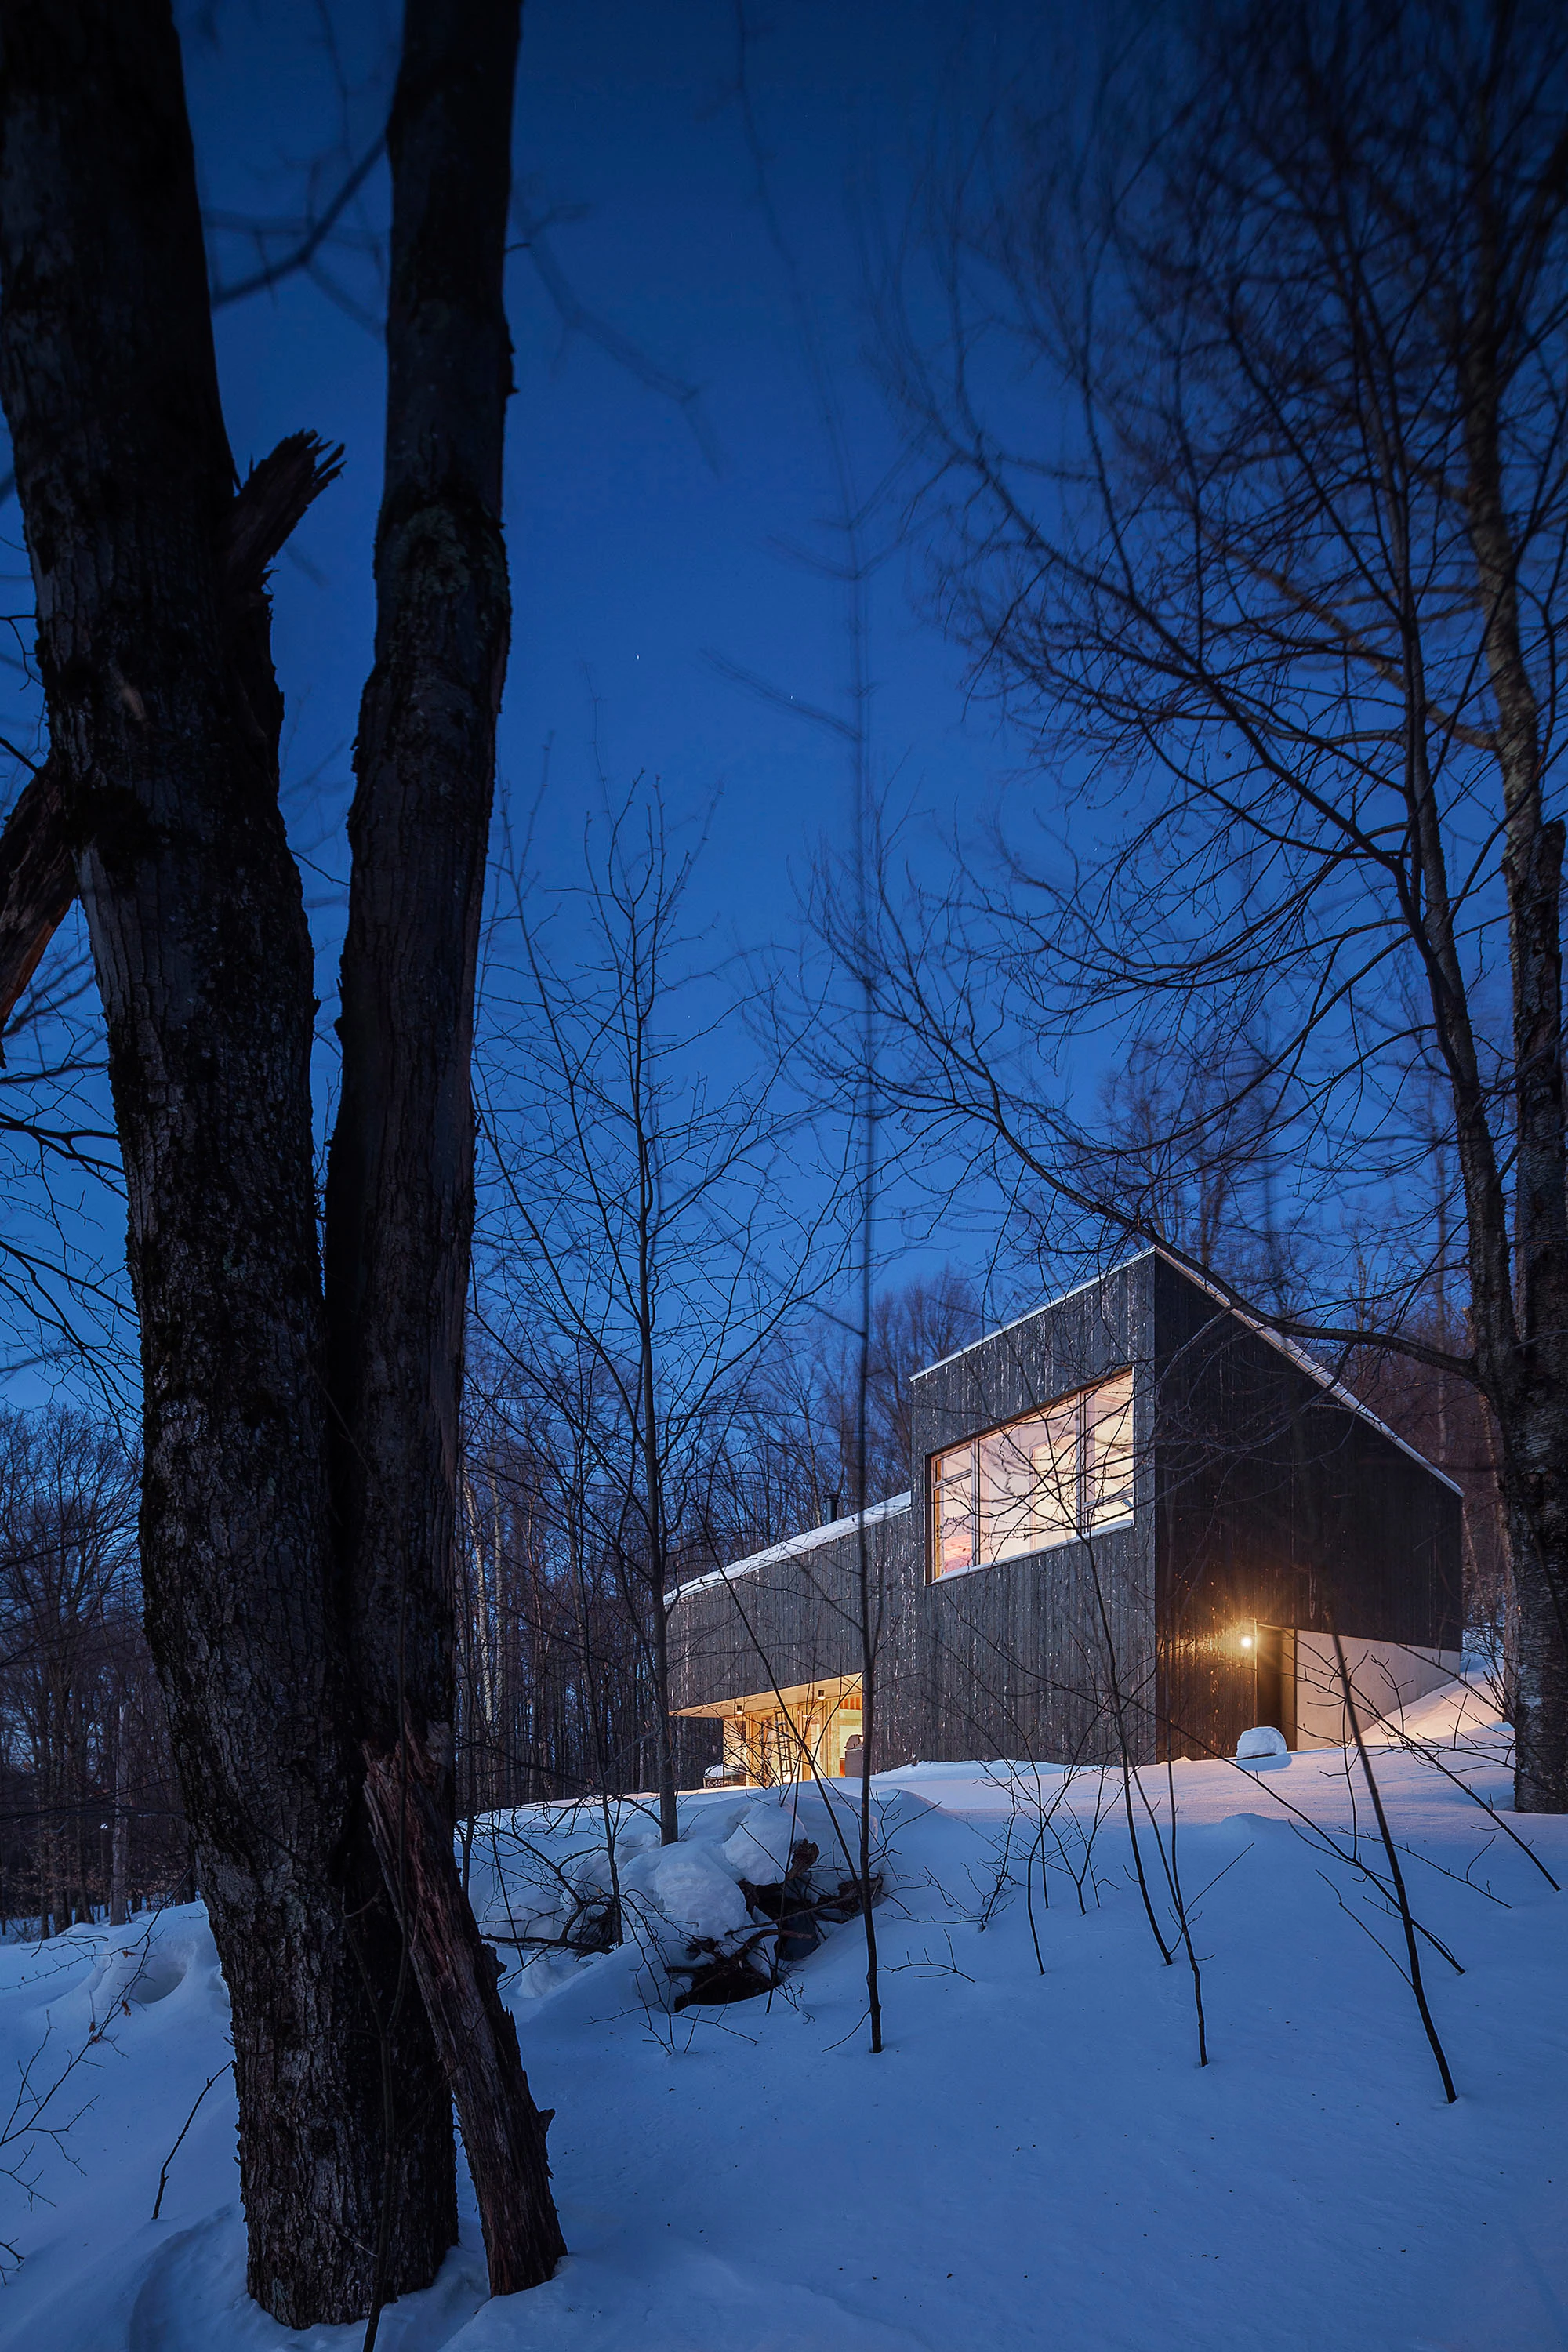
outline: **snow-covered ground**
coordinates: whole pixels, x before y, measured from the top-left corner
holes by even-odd
[[[1177,1766],[1178,1867],[1194,1915],[1212,2063],[1198,2069],[1190,1969],[1162,1966],[1133,1882],[1119,1781],[976,1766],[913,1767],[874,1784],[889,1891],[879,1912],[887,2050],[867,2053],[863,1944],[856,1923],[840,1926],[770,1999],[675,2015],[658,2002],[658,1952],[679,1944],[671,1864],[647,1854],[635,1811],[620,1822],[631,1944],[591,1959],[552,1954],[506,1976],[536,2097],[557,2109],[551,2152],[570,2257],[534,2294],[489,2304],[473,2211],[437,2286],[386,2313],[380,2343],[398,2352],[1004,2352],[1051,2344],[1076,2351],[1526,2352],[1568,2345],[1568,1906],[1482,1811],[1426,1761],[1383,1746],[1376,1760],[1417,1915],[1466,1971],[1426,1948],[1426,1985],[1460,2094],[1448,2106],[1406,1984],[1399,1929],[1354,1866],[1305,1832],[1290,1806],[1382,1869],[1364,1785],[1331,1752],[1247,1773],[1223,1762]],[[287,2334],[245,2302],[229,2078],[216,2083],[171,2166],[161,2220],[149,2221],[162,2164],[198,2090],[226,2062],[226,1997],[201,1909],[194,1906],[145,1923],[0,1949],[0,2113],[23,2063],[43,2083],[86,2049],[44,2119],[69,2125],[59,2144],[34,2139],[35,2204],[0,2179],[0,2231],[26,2257],[0,2294],[0,2346],[46,2352],[205,2352],[358,2346],[358,2328]],[[521,1935],[568,1916],[605,1859],[590,1816],[542,1808],[506,1820],[473,1856],[475,1902],[492,1930]],[[713,1933],[734,1932],[735,1853],[789,1831],[741,1793],[719,1790],[684,1806],[686,1888]],[[1502,1742],[1474,1700],[1432,1699],[1409,1720],[1448,1766],[1496,1803],[1509,1801]],[[1568,1887],[1568,1821],[1515,1822]],[[1023,1865],[1050,1805],[1045,1900],[1036,1869],[1031,1931]],[[825,1806],[807,1792],[797,1826],[833,1853]],[[1164,1773],[1145,1775],[1149,1802],[1169,1832]],[[1167,1937],[1171,1904],[1142,1817]],[[1083,1865],[1098,1794],[1105,1815]]]

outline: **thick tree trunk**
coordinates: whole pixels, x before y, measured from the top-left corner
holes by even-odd
[[[1515,1806],[1521,1811],[1561,1812],[1568,1809],[1568,1645],[1563,1627],[1563,1593],[1568,1590],[1568,1436],[1557,1432],[1548,1443],[1550,1458],[1535,1470],[1510,1463],[1505,1469],[1514,1620],[1508,1629],[1507,1663],[1515,1729]]]
[[[350,918],[342,966],[342,1097],[328,1168],[326,1270],[339,1511],[353,1664],[368,1755],[380,1767],[402,1751],[421,1759],[419,1868],[381,1841],[381,1859],[407,1925],[426,2010],[408,2007],[397,2023],[396,2093],[434,2101],[444,2058],[465,2130],[497,2293],[549,2276],[562,2250],[539,2124],[505,2011],[442,1983],[461,1943],[452,1922],[468,1915],[453,1856],[453,1569],[463,1322],[473,1209],[472,1007],[493,786],[496,724],[509,642],[510,599],[500,523],[504,413],[512,376],[502,291],[519,0],[407,0],[403,61],[387,137],[394,188],[385,478],[376,544],[377,635],[356,751]],[[512,2134],[505,2163],[490,2142],[495,2128]]]
[[[181,1781],[232,2004],[250,2292],[286,2325],[348,2319],[366,2308],[380,2202],[380,2067],[366,1998],[390,2000],[396,1946],[352,1948],[340,1852],[359,1780],[334,1617],[309,1084],[313,1005],[310,942],[277,801],[277,697],[255,544],[247,541],[218,398],[199,219],[177,42],[163,0],[79,0],[42,11],[8,0],[0,10],[0,373],[37,595],[38,648],[63,811],[103,998],[129,1205],[129,1262],[141,1319],[145,1449],[142,1534],[149,1633],[169,1704]],[[444,2247],[448,2209],[405,2197],[393,2284],[427,2279]]]

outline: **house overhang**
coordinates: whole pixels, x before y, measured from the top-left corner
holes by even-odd
[[[792,1714],[819,1700],[843,1700],[860,1690],[859,1675],[825,1676],[796,1685],[775,1687],[671,1710],[674,1717],[714,1719],[774,1714],[783,1711]]]

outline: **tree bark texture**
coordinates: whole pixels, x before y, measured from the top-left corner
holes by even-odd
[[[409,0],[387,145],[393,182],[385,473],[376,545],[377,633],[356,745],[350,915],[342,964],[342,1094],[328,1165],[326,1284],[338,1514],[353,1669],[368,1757],[419,1756],[420,1822],[445,1826],[422,1843],[414,1877],[391,1881],[426,2001],[399,2012],[395,2082],[434,2100],[444,2060],[466,2136],[497,2293],[549,2276],[562,2250],[537,2114],[527,2094],[511,2023],[496,2000],[463,2001],[459,2032],[439,1976],[467,1908],[453,1857],[454,1555],[463,1325],[473,1212],[472,1010],[493,789],[496,729],[510,635],[509,583],[501,529],[503,432],[512,370],[503,285],[519,0]],[[510,2136],[507,2163],[496,2161],[498,2117]]]
[[[33,776],[14,804],[0,833],[0,1038],[47,944],[76,898],[76,872],[63,830],[59,772],[55,763],[46,762]]]
[[[498,1995],[498,1961],[480,1937],[453,1865],[452,1833],[443,1793],[444,1768],[426,1755],[411,1733],[389,1756],[367,1747],[365,1793],[378,1850],[398,1901],[426,2015],[455,2087],[461,2129],[483,2224],[491,2294],[507,2294],[537,2285],[551,2275],[565,2249],[551,2197],[544,2140],[551,2114],[536,2109],[522,2069],[515,2025]]]
[[[1515,1794],[1519,1811],[1568,1811],[1568,1150],[1563,1066],[1562,896],[1564,826],[1544,810],[1541,709],[1521,631],[1520,554],[1505,490],[1502,418],[1508,367],[1504,315],[1519,289],[1508,289],[1489,110],[1479,106],[1473,168],[1474,248],[1470,308],[1456,338],[1456,367],[1466,459],[1464,509],[1481,619],[1481,646],[1496,713],[1494,739],[1501,803],[1512,1004],[1513,1216],[1511,1263],[1507,1225],[1488,1197],[1469,1200],[1473,1313],[1478,1366],[1501,1433],[1513,1586],[1510,1664],[1516,1738]]]
[[[472,999],[493,784],[495,729],[509,640],[510,605],[500,519],[502,430],[511,355],[501,297],[517,0],[410,0],[403,65],[387,139],[394,181],[386,471],[376,546],[377,635],[356,741],[350,916],[342,965],[342,1096],[329,1162],[326,1275],[333,1395],[342,1430],[336,1482],[366,1735],[390,1753],[407,1711],[422,1741],[449,1743],[452,1706],[452,1585],[462,1324],[473,1207]]]
[[[145,1457],[142,1534],[148,1622],[233,2012],[250,2293],[285,2325],[347,2319],[366,2308],[381,2198],[380,2065],[373,2016],[395,1982],[396,1942],[351,1944],[341,1852],[361,1775],[335,1620],[332,1516],[326,1465],[325,1340],[315,1232],[309,1077],[313,1008],[311,945],[278,803],[279,719],[259,570],[232,564],[241,506],[219,404],[195,184],[177,40],[162,0],[82,0],[41,11],[8,1],[0,11],[0,370],[37,599],[38,644],[63,817],[102,993],[128,1198],[128,1258],[141,1321]],[[400,2211],[391,2291],[428,2279],[446,2247],[450,2203],[413,2194]]]

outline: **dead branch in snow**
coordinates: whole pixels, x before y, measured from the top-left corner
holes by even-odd
[[[1421,1971],[1415,1924],[1411,1912],[1395,1844],[1389,1830],[1379,1786],[1372,1769],[1340,1637],[1331,1619],[1330,1627],[1356,1749],[1372,1799],[1406,1942],[1408,1978],[1426,2035],[1440,2073],[1448,2104],[1454,2104],[1458,2095],[1444,2050],[1430,2011]]]

